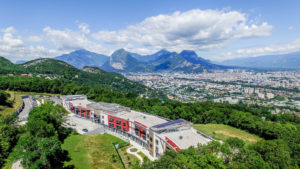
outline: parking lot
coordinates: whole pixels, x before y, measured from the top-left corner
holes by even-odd
[[[75,129],[78,133],[83,134],[84,134],[88,133],[97,129],[103,129],[103,127],[98,124],[94,123],[89,120],[75,116],[75,115],[71,113],[67,115],[65,124],[63,124],[67,127]],[[83,131],[83,129],[87,129],[89,131],[85,132]]]

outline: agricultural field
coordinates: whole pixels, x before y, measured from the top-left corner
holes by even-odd
[[[195,123],[194,128],[202,132],[207,135],[212,137],[217,140],[221,140],[223,141],[231,137],[239,138],[240,139],[244,141],[248,144],[250,143],[254,143],[260,140],[261,140],[261,138],[253,134],[251,134],[246,131],[235,128],[227,125],[221,124],[196,124]]]
[[[67,138],[62,146],[64,150],[68,151],[71,160],[64,165],[73,165],[79,169],[92,169],[90,168],[96,169],[100,168],[119,169],[123,167],[118,157],[116,152],[113,147],[112,143],[116,143],[120,145],[120,147],[118,150],[123,161],[126,167],[127,168],[131,168],[133,164],[134,164],[140,161],[136,157],[132,155],[127,153],[126,150],[129,146],[129,144],[118,138],[108,134],[101,134],[97,135],[72,135]]]

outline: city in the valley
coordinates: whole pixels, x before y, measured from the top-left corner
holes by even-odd
[[[179,73],[131,73],[126,76],[131,80],[139,82],[149,87],[164,91],[168,96],[168,98],[185,102],[208,101],[235,104],[241,103],[248,104],[255,104],[269,107],[271,112],[274,114],[281,113],[295,113],[299,112],[300,106],[300,72],[296,71],[284,71],[262,72],[239,70],[216,70],[216,71],[193,74]]]

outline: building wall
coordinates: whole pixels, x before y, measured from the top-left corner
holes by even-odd
[[[101,123],[107,126],[109,125],[108,120],[108,115],[107,115],[103,113],[100,114]]]
[[[129,130],[129,124],[128,120],[124,120],[124,119],[109,115],[108,116],[108,126],[111,127],[119,129],[123,131],[124,131],[128,132]],[[119,121],[119,125],[118,123]]]

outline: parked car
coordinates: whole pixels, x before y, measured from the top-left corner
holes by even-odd
[[[82,129],[83,132],[88,132],[88,129],[84,128],[86,129]]]

